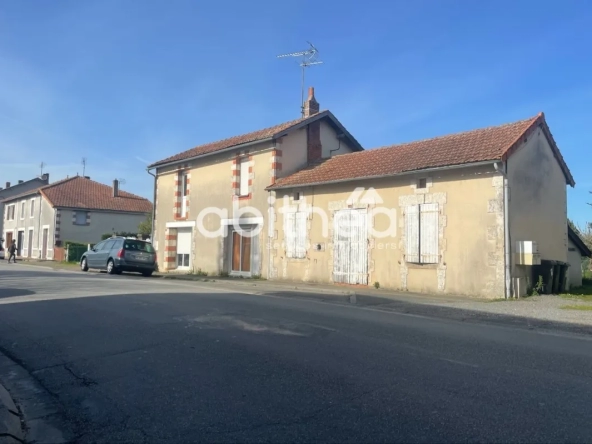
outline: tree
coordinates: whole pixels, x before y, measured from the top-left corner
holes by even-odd
[[[141,222],[138,227],[139,234],[145,235],[147,236],[151,236],[152,232],[152,213],[149,213],[144,221]]]

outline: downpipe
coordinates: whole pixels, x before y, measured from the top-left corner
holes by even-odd
[[[507,173],[507,163],[495,163],[494,167],[497,172],[502,175],[504,182],[503,191],[504,189],[504,201],[503,205],[504,215],[504,232],[505,270],[505,299],[512,298],[511,257],[510,230],[509,225],[509,189]]]

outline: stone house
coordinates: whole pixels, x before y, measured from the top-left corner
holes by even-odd
[[[525,294],[541,267],[566,275],[568,246],[566,186],[576,184],[552,136],[543,114],[513,123],[394,146],[365,151],[329,111],[320,112],[312,89],[306,102],[304,118],[256,132],[197,147],[150,165],[156,170],[155,245],[165,272],[197,270],[247,277],[257,275],[270,279],[356,285],[372,285],[412,292],[451,293],[492,298]]]
[[[4,200],[36,189],[49,183],[49,174],[43,174],[40,176],[26,181],[20,180],[15,185],[8,182],[5,183],[5,187],[0,187],[0,215],[4,215]],[[0,216],[0,237],[4,232],[3,225],[5,220]]]

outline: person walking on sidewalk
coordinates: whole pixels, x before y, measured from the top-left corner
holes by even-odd
[[[10,263],[10,260],[13,259],[13,262],[16,263],[16,250],[17,252],[16,240],[13,240],[12,244],[9,246],[8,250],[9,254],[8,263]]]

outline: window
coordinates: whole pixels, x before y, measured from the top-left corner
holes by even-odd
[[[292,212],[284,214],[284,238],[286,246],[286,256],[289,258],[305,258],[306,254],[307,216],[306,212],[300,211],[302,212]]]
[[[22,202],[21,205],[21,211],[20,218],[23,219],[25,218],[26,204],[26,202]]]
[[[189,190],[189,184],[188,177],[187,173],[182,172],[180,180],[181,188],[181,217],[186,217],[188,208],[187,207],[188,198]]]
[[[30,203],[30,217],[32,218],[34,217],[35,201],[36,200],[31,200]]]
[[[437,203],[432,203],[428,204],[416,205],[407,207],[405,213],[406,237],[406,262],[412,263],[431,264],[436,264],[439,260],[438,248],[439,232],[438,226],[439,220],[439,212]]]
[[[87,213],[85,212],[75,212],[75,225],[86,225],[87,223]]]
[[[189,267],[190,263],[189,262],[189,254],[177,254],[177,267],[185,268]]]
[[[125,242],[125,250],[130,250],[150,253],[154,253],[154,249],[151,244],[142,241],[136,240],[132,240],[126,239]]]
[[[417,187],[419,189],[425,189],[427,185],[427,179],[425,178],[421,178],[418,180]]]
[[[243,158],[245,159],[241,159],[239,168],[239,196],[247,196],[249,193],[249,163],[248,158]]]
[[[103,241],[97,244],[93,247],[93,251],[100,251],[106,243],[106,241]]]
[[[101,251],[108,251],[112,250],[116,242],[115,240],[108,240],[110,241],[106,241],[102,246]]]
[[[300,201],[301,197],[301,193],[299,192],[295,192],[294,195],[293,200],[296,201]]]
[[[6,219],[9,220],[14,220],[15,218],[15,210],[16,206],[14,204],[6,207],[8,209],[6,210],[7,214]]]

